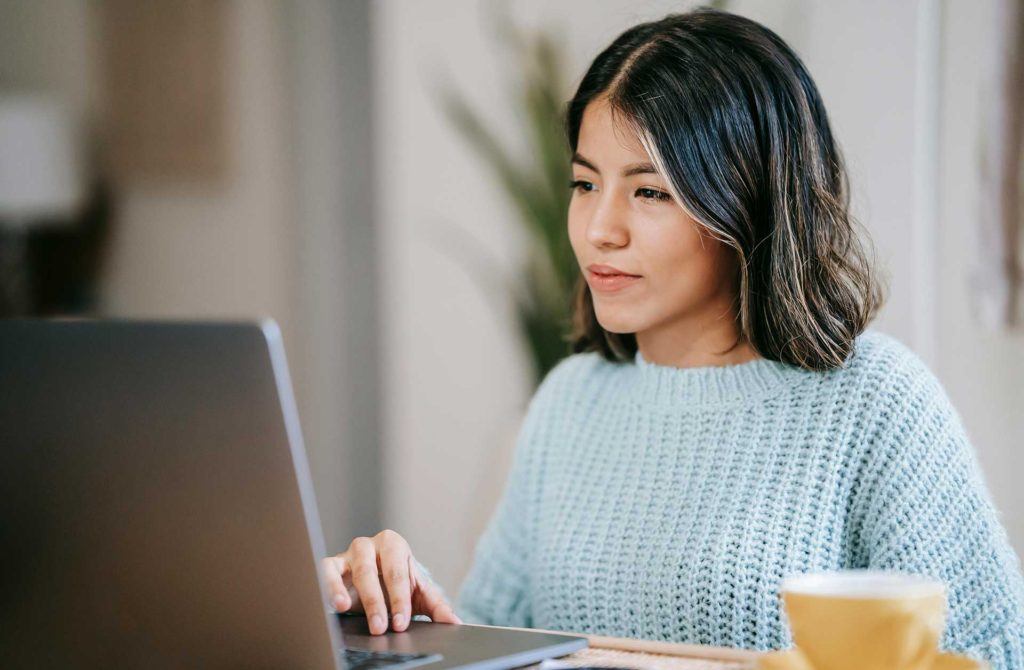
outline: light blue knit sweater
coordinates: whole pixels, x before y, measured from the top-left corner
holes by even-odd
[[[777,590],[785,575],[830,569],[867,567],[930,574],[949,586],[949,615],[942,647],[988,660],[996,670],[1024,668],[1024,580],[962,425],[939,383],[916,356],[892,338],[874,332],[860,336],[845,368],[818,374],[764,359],[733,366],[682,369],[649,363],[638,353],[634,363],[610,363],[594,352],[570,356],[549,373],[529,404],[502,499],[477,546],[472,566],[456,598],[455,610],[465,621],[767,650],[792,646]]]

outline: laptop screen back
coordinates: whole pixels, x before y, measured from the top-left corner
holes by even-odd
[[[83,667],[334,668],[333,649],[341,644],[333,617],[327,616],[317,577],[317,561],[324,551],[278,329],[275,324],[201,324],[73,321],[63,322],[15,321],[0,323],[0,630],[0,653],[8,667]]]

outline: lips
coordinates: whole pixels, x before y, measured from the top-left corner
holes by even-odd
[[[628,274],[612,266],[597,264],[588,265],[586,276],[588,283],[593,290],[607,293],[621,290],[635,284],[642,278],[640,275]]]
[[[618,275],[635,277],[639,277],[641,275],[630,273],[610,265],[602,264],[591,264],[586,268],[591,272],[600,275]]]

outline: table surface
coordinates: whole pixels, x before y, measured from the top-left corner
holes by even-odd
[[[554,670],[558,668],[572,668],[586,666],[616,667],[649,670],[743,670],[755,668],[755,660],[732,660],[701,658],[692,656],[682,656],[595,647],[591,647],[549,662],[527,666],[531,670]]]
[[[569,655],[525,667],[524,670],[553,670],[586,666],[597,666],[657,670],[739,670],[754,669],[762,653],[752,650],[602,636],[558,631],[540,631],[561,634],[579,635],[588,639],[589,648]],[[535,632],[539,629],[521,629]]]

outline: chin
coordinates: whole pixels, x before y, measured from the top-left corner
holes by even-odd
[[[595,309],[595,315],[598,322],[605,331],[616,334],[625,334],[634,333],[641,329],[637,319],[621,314],[610,314],[604,313],[599,309]]]

